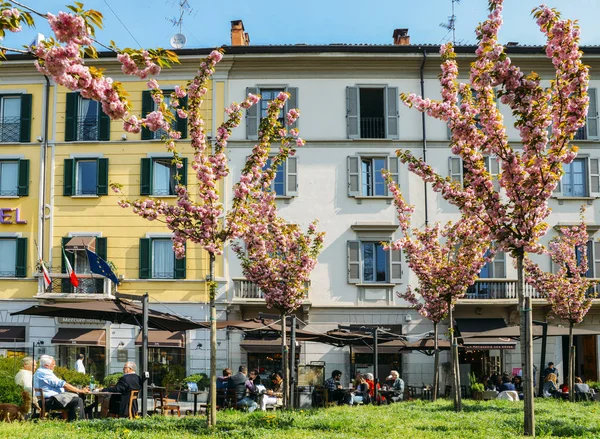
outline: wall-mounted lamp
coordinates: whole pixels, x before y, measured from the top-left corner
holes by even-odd
[[[121,140],[124,141],[128,140],[127,139],[127,135],[126,134],[122,134],[121,136]]]
[[[117,346],[117,348],[121,348],[124,347],[124,343],[122,340]]]
[[[39,340],[41,341],[36,342],[36,346],[40,346],[44,345],[44,341],[43,340]]]
[[[410,314],[407,314],[405,317],[405,322],[411,322],[412,320],[412,318]]]
[[[220,347],[222,342],[218,341],[217,343],[218,347],[219,345]]]
[[[196,347],[196,350],[201,349],[203,345],[201,344],[203,343],[198,343]]]

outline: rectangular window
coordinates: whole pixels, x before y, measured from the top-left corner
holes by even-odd
[[[378,138],[399,139],[398,110],[398,91],[397,87],[378,86],[355,86],[353,87],[347,87],[347,132],[348,138],[374,139]]]
[[[260,89],[261,100],[259,101],[260,109],[260,120],[265,119],[263,118],[267,117],[269,103],[275,99],[281,92],[285,92],[285,87],[281,88],[267,89]],[[283,125],[285,116],[284,112],[280,112],[280,116],[278,120],[281,125]]]
[[[389,264],[388,259],[388,252],[384,251],[383,247],[381,243],[369,242],[362,242],[363,271],[363,282],[387,282],[388,278],[388,268]]]
[[[108,195],[108,158],[74,158],[64,160],[63,196],[85,196]]]
[[[500,172],[501,170],[499,158],[492,156],[484,156],[484,166],[487,172],[489,172],[491,177],[495,192],[500,190]],[[449,175],[452,181],[459,182],[462,186],[464,183],[464,179],[467,172],[461,157],[449,157],[449,161],[448,165],[449,169]]]
[[[286,196],[286,162],[282,162],[277,168],[275,177],[271,185],[271,190],[278,196]],[[272,160],[273,159],[269,158],[263,169],[264,170],[272,166]]]
[[[506,272],[505,268],[506,264],[506,258],[504,252],[497,252],[493,261],[486,263],[479,273],[479,277],[483,279],[496,278],[506,278]]]
[[[18,96],[5,96],[0,98],[0,119],[1,123],[0,136],[0,142],[20,142],[21,121],[20,119],[21,107],[21,98]]]
[[[18,196],[18,190],[19,170],[18,161],[0,161],[0,196]]]
[[[563,194],[564,196],[573,197],[584,197],[588,196],[587,185],[587,174],[586,159],[576,159],[569,164],[563,165],[564,174],[562,178]]]
[[[182,167],[178,169],[172,157],[150,157],[141,159],[141,167],[140,190],[140,195],[165,196],[171,196],[176,195],[176,187],[178,184],[187,185],[187,158],[182,158]]]
[[[110,118],[102,111],[100,103],[91,99],[84,98],[78,93],[67,93],[66,100],[65,125],[65,141],[103,141],[110,140]]]
[[[186,278],[186,258],[176,259],[173,247],[173,243],[171,239],[167,237],[159,237],[155,238],[141,238],[139,252],[140,257],[139,274],[140,279],[182,279]]]
[[[353,197],[389,197],[387,185],[382,174],[382,170],[387,170],[391,173],[392,180],[398,184],[399,180],[399,163],[397,157],[385,155],[381,156],[370,156],[360,155],[347,157],[348,196]]]
[[[594,140],[599,138],[598,114],[597,93],[597,88],[588,88],[589,104],[588,112],[586,118],[585,125],[578,130],[575,135],[574,140]]]
[[[178,117],[176,108],[171,107],[171,95],[175,90],[163,90],[163,101],[174,117],[173,121],[171,123],[172,130],[181,132],[181,139],[187,138],[187,119],[182,119]],[[156,103],[153,99],[150,91],[147,90],[142,92],[142,117],[146,117],[150,113],[159,109]],[[142,128],[142,140],[162,139],[168,133],[164,130],[160,130],[153,132],[146,128]],[[187,108],[187,96],[179,100],[180,108]]]
[[[0,239],[0,253],[2,256],[0,259],[0,277],[15,277],[16,275],[17,244],[17,239]]]
[[[290,96],[286,102],[284,107],[281,111],[278,120],[280,125],[284,126],[288,129],[297,128],[298,121],[291,126],[285,126],[284,120],[285,116],[290,109],[297,108],[298,89],[294,87],[290,87],[283,85],[273,85],[262,87],[246,87],[246,96],[250,93],[255,95],[259,94],[261,99],[258,105],[254,105],[246,111],[246,138],[252,140],[257,140],[261,120],[267,116],[267,111],[269,103],[281,92],[287,92]]]
[[[76,160],[76,190],[75,195],[96,195],[97,189],[97,176],[98,172],[97,165],[97,160],[93,159],[89,160]]]

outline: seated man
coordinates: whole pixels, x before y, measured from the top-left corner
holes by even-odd
[[[399,373],[395,370],[391,370],[389,380],[391,383],[391,389],[393,392],[390,398],[390,402],[397,402],[403,400],[404,396],[404,389],[405,385],[403,380],[399,377]]]
[[[284,383],[283,378],[281,372],[274,372],[271,376],[272,388],[268,390],[263,396],[261,400],[261,410],[266,412],[266,405],[283,405],[283,387]]]
[[[229,378],[228,383],[228,389],[234,391],[237,403],[237,408],[245,408],[249,412],[253,412],[258,408],[258,404],[246,395],[247,388],[246,384],[247,380],[247,366],[241,365],[237,374]]]
[[[510,377],[507,375],[503,375],[502,378],[502,384],[500,387],[499,392],[508,391],[516,391],[516,387],[511,381]]]
[[[15,379],[15,383],[20,386],[26,391],[32,394],[33,404],[39,409],[38,405],[37,400],[34,396],[32,387],[33,383],[33,372],[35,369],[35,361],[30,357],[24,357],[22,360],[22,366],[18,373],[16,374]]]
[[[223,407],[226,405],[227,399],[228,380],[232,377],[232,370],[229,368],[224,368],[223,371],[223,375],[217,378],[217,407]]]
[[[351,402],[351,395],[348,395],[346,391],[343,390],[340,380],[341,380],[342,372],[338,370],[333,370],[331,377],[326,380],[324,384],[328,392],[330,401],[335,402],[339,405]]]
[[[121,417],[129,417],[129,403],[132,390],[140,390],[142,386],[142,380],[140,376],[136,374],[136,364],[133,362],[126,362],[123,368],[123,375],[115,385],[102,389],[103,392],[114,392],[119,394],[111,395],[109,412],[113,414],[117,414]],[[132,414],[136,414],[138,410],[137,398],[132,403]]]
[[[40,366],[34,374],[34,388],[41,388],[44,394],[45,404],[46,410],[61,409],[68,409],[68,420],[85,419],[84,407],[84,403],[77,393],[89,393],[89,391],[84,389],[79,389],[63,380],[59,379],[53,372],[56,365],[55,359],[49,355],[42,355],[40,358]]]

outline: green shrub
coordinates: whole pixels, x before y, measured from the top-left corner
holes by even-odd
[[[203,390],[207,388],[209,384],[209,378],[206,374],[202,373],[196,373],[198,374],[193,374],[184,378],[181,383],[182,386],[184,386],[189,382],[194,382],[198,384],[198,388],[199,390]]]
[[[90,382],[90,375],[85,374],[60,366],[56,366],[54,369],[54,374],[59,378],[63,379],[68,383],[74,386],[78,386],[83,387],[88,386]]]
[[[110,374],[105,377],[103,381],[103,387],[105,387],[114,386],[123,375],[123,373],[122,372],[118,372],[116,373]]]
[[[185,376],[185,367],[178,365],[171,365],[167,366],[163,366],[163,369],[166,369],[166,373],[162,379],[162,386],[172,388],[181,386],[182,381]]]
[[[18,357],[0,357],[0,371],[5,372],[13,377],[17,374],[21,367],[22,361],[22,357]]]
[[[595,391],[600,392],[600,382],[594,381],[587,381],[586,383],[589,385],[590,389],[594,389]]]
[[[0,371],[0,402],[3,403],[17,404],[21,404],[22,400],[22,393],[23,389],[15,383],[14,379],[14,375],[5,371]]]

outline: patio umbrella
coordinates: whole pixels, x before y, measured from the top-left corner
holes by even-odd
[[[108,321],[119,324],[123,323],[143,327],[143,310],[141,306],[124,300],[116,299],[114,300],[101,300],[74,302],[63,302],[52,304],[36,305],[21,311],[10,314],[13,315],[33,315],[51,317],[72,317]],[[203,325],[175,315],[152,310],[148,310],[148,326],[152,328],[171,331],[176,331],[203,328]]]

